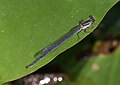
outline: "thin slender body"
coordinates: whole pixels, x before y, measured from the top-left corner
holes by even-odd
[[[56,41],[42,50],[41,53],[42,51],[42,55],[39,57],[34,61],[30,64],[26,66],[26,68],[30,68],[31,67],[41,60],[42,59],[47,55],[52,52],[56,49],[62,44],[69,39],[69,38],[78,33],[82,30],[83,30],[91,26],[92,23],[94,23],[95,19],[94,17],[90,15],[88,20],[83,21],[77,26],[73,29],[71,30],[66,34]]]

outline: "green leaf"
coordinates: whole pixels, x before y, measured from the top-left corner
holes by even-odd
[[[70,85],[77,85],[79,82],[79,85],[119,85],[120,78],[119,74],[120,70],[119,63],[120,65],[120,46],[113,54],[109,55],[105,56],[107,55],[101,55],[97,56],[94,58],[89,59],[89,60],[82,70],[79,73],[77,78],[75,82],[72,82],[74,83]]]
[[[87,19],[89,15],[92,15],[96,17],[96,21],[93,28],[90,29],[91,33],[93,31],[102,19],[106,13],[117,1],[115,0],[101,0],[103,1],[97,0],[47,0],[0,0],[0,46],[1,44],[0,51],[0,83],[1,83],[13,80],[24,76],[33,72],[39,68],[43,66],[52,60],[58,55],[62,52],[74,45],[90,33],[85,33],[83,32],[79,33],[80,37],[79,41],[78,39],[79,38],[75,35],[64,44],[55,51],[49,55],[47,56],[36,65],[29,69],[25,69],[26,65],[30,64],[32,61],[36,59],[34,56],[36,53],[42,49],[55,41],[65,34],[72,28],[77,25],[79,21],[83,19]]]

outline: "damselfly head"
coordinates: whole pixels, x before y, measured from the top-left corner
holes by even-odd
[[[89,19],[86,20],[81,22],[80,25],[81,29],[85,29],[90,27],[92,23],[93,24],[95,22],[95,18],[91,15],[90,14]]]
[[[92,20],[90,21],[94,23],[96,19],[95,18],[94,16],[90,15],[89,16],[89,20]]]

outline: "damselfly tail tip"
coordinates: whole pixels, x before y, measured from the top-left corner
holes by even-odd
[[[30,68],[34,65],[32,64],[30,64],[26,66],[26,68]]]
[[[39,57],[34,61],[30,64],[26,66],[26,68],[30,68],[37,63],[39,63],[37,62],[41,60],[46,56],[43,55]]]

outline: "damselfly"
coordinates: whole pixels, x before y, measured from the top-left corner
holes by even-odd
[[[91,23],[92,25],[95,21],[95,18],[94,17],[90,15],[89,18],[89,19],[83,21],[82,20],[80,24],[73,29],[71,30],[66,34],[56,41],[50,45],[46,47],[42,50],[39,52],[43,52],[41,53],[43,54],[30,64],[26,66],[26,68],[30,68],[31,67],[37,63],[47,55],[54,51],[56,49],[62,44],[69,39],[69,38],[78,33],[82,31],[80,30],[85,30],[91,26]]]

